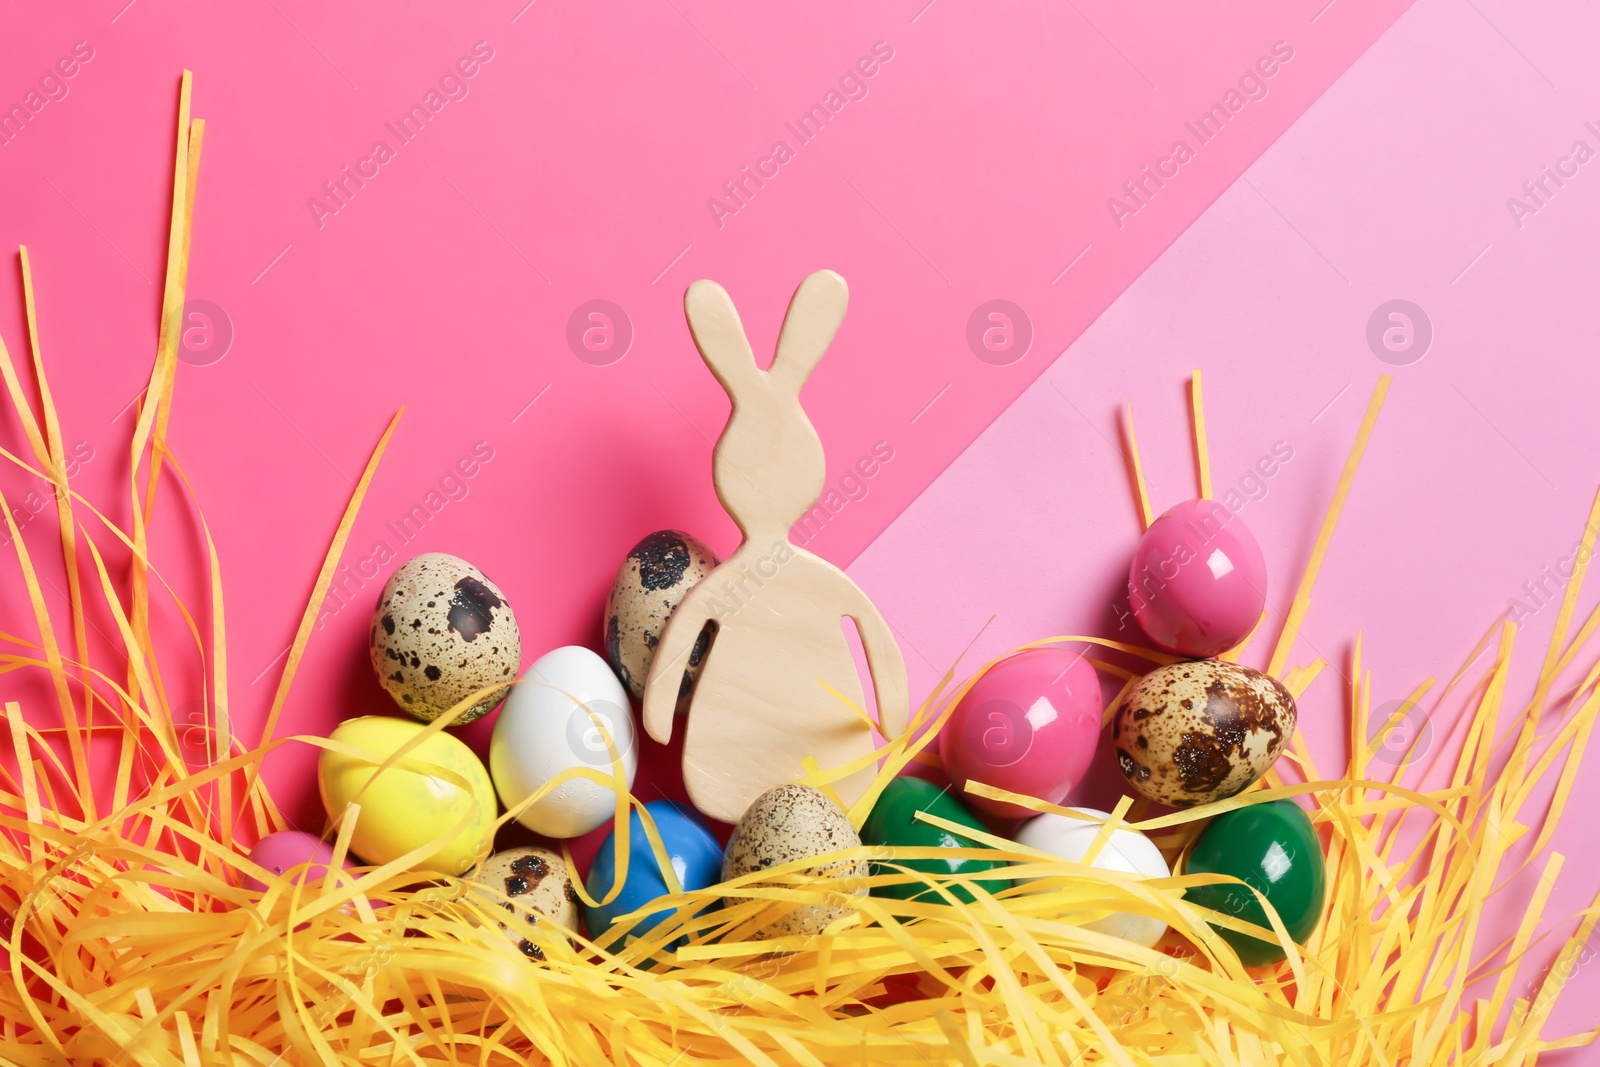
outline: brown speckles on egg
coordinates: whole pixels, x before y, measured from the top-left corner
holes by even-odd
[[[1174,806],[1186,807],[1234,796],[1259,778],[1276,760],[1295,733],[1297,711],[1293,698],[1276,679],[1247,667],[1220,661],[1186,661],[1155,669],[1127,690],[1112,712],[1112,735],[1119,767],[1132,785],[1151,799]]]
[[[380,671],[380,679],[395,701],[420,720],[430,722],[478,690],[498,685],[468,707],[456,721],[462,725],[490,712],[510,690],[502,681],[520,666],[521,640],[516,618],[499,589],[481,571],[457,557],[437,552],[416,556],[397,568],[383,588],[375,613],[371,654],[375,668],[387,661],[400,669]]]
[[[684,536],[675,531],[658,531],[641,540],[630,553],[630,557],[637,561],[641,583],[646,590],[668,589],[680,584],[693,556]]]
[[[576,931],[578,920],[577,900],[566,865],[559,855],[541,848],[526,846],[504,850],[489,857],[473,881],[483,888],[482,895],[490,907],[503,907],[506,911],[519,915],[527,926],[536,926],[546,919],[570,931]],[[526,955],[535,960],[544,960],[545,952],[540,945],[525,938],[523,929],[497,922],[508,938]]]
[[[803,785],[781,785],[763,794],[752,803],[735,828],[725,851],[723,877],[727,881],[753,872],[781,866],[818,855],[859,847],[862,842],[845,813],[822,792]],[[803,906],[787,911],[750,936],[754,939],[817,934],[849,909],[849,898],[864,895],[866,889],[858,883],[869,875],[866,860],[836,860],[809,868],[805,873],[811,877],[844,882],[837,904]]]
[[[511,862],[510,869],[530,883],[536,885],[544,879],[550,872],[549,865],[542,855],[535,852],[523,856]]]
[[[1233,769],[1228,747],[1217,737],[1207,733],[1186,731],[1172,757],[1186,791],[1197,794],[1212,793],[1226,780]]]
[[[703,544],[683,532],[667,530],[648,535],[632,549],[616,576],[605,608],[603,638],[608,661],[619,679],[635,698],[641,700],[653,655],[669,617],[694,585],[719,564],[717,559]],[[680,697],[688,695],[704,657],[709,635],[703,632],[696,644],[680,688]]]
[[[469,575],[456,580],[447,616],[449,627],[467,642],[472,642],[478,636],[489,632],[493,624],[493,609],[504,606],[503,599],[485,583]]]

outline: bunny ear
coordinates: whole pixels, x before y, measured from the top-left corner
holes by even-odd
[[[758,380],[760,373],[737,311],[727,292],[718,284],[709,280],[699,280],[689,286],[684,299],[685,311],[691,333],[703,359],[719,382],[732,398],[737,387],[742,390],[746,383]]]
[[[796,394],[822,357],[839,329],[848,306],[848,286],[840,275],[830,270],[822,270],[809,275],[796,290],[786,313],[769,377]]]

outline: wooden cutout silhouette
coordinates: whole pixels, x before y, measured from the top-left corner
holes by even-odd
[[[691,285],[685,295],[685,313],[699,353],[732,400],[732,412],[714,451],[714,481],[719,498],[744,535],[740,549],[691,589],[665,627],[648,676],[643,701],[643,727],[658,743],[669,741],[684,665],[708,621],[715,633],[688,710],[682,772],[690,798],[701,813],[733,823],[762,792],[805,776],[802,760],[812,756],[824,770],[862,758],[875,748],[869,725],[822,682],[864,708],[860,678],[842,628],[843,617],[853,619],[860,633],[877,698],[881,732],[891,738],[905,731],[909,702],[904,661],[890,629],[868,598],[840,568],[790,543],[789,528],[816,504],[825,483],[823,446],[800,404],[799,391],[830,344],[844,317],[849,294],[842,276],[824,269],[805,278],[790,301],[770,370],[759,369],[735,307],[723,287],[705,279]],[[875,775],[874,765],[833,784],[847,806],[860,797]]]

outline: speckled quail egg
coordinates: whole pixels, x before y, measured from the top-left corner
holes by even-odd
[[[546,849],[533,846],[523,846],[497,852],[487,859],[473,880],[476,885],[484,887],[480,894],[494,905],[513,913],[520,910],[523,920],[530,926],[547,919],[569,932],[576,932],[578,921],[577,898],[567,866],[560,856]],[[534,959],[544,959],[544,950],[504,922],[499,926],[524,954]]]
[[[648,535],[630,551],[614,581],[606,604],[603,638],[609,664],[635,699],[641,699],[653,656],[666,622],[693,586],[720,564],[715,555],[699,541],[680,531],[666,530]],[[694,646],[680,686],[678,709],[682,711],[707,652],[709,633],[703,632]]]
[[[734,829],[724,854],[723,881],[819,855],[860,847],[861,840],[845,812],[820,790],[799,784],[785,784],[766,791],[751,804]],[[829,861],[806,870],[811,877],[842,880],[836,900],[828,904],[806,905],[790,910],[749,936],[753,939],[769,939],[794,935],[816,935],[849,910],[849,898],[864,896],[869,863],[864,859]],[[726,898],[725,903],[734,903],[738,898]]]
[[[1231,797],[1248,787],[1272,766],[1293,736],[1298,714],[1293,697],[1275,678],[1247,667],[1214,659],[1175,662],[1152,671],[1126,690],[1113,709],[1112,737],[1119,766],[1131,785],[1150,799],[1173,806],[1188,807]]]
[[[463,699],[488,686],[497,686],[468,707],[456,721],[457,726],[481,718],[501,702],[517,675],[521,657],[521,638],[516,618],[500,589],[477,568],[456,556],[442,553],[426,553],[412,558],[395,570],[381,592],[370,633],[371,660],[382,684],[401,708],[423,722],[433,721]]]

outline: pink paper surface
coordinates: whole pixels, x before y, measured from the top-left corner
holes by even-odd
[[[1591,431],[1600,368],[1594,360],[1594,253],[1600,234],[1600,161],[1588,162],[1519,227],[1506,201],[1582,142],[1600,152],[1600,80],[1584,49],[1600,25],[1591,9],[1562,4],[1537,17],[1509,6],[1421,0],[859,557],[850,570],[900,633],[915,693],[925,692],[981,630],[965,669],[1018,644],[1050,635],[1086,633],[1143,643],[1134,621],[1119,629],[1137,520],[1117,443],[1121,405],[1129,397],[1155,510],[1196,494],[1184,384],[1192,367],[1203,367],[1215,496],[1241,487],[1253,493],[1240,511],[1268,556],[1270,618],[1245,661],[1264,666],[1379,373],[1395,380],[1335,537],[1291,664],[1324,656],[1331,664],[1302,700],[1301,728],[1325,773],[1345,761],[1343,690],[1358,633],[1374,709],[1389,711],[1430,675],[1435,696],[1515,598],[1522,605],[1511,693],[1525,702],[1556,618],[1562,583],[1550,578],[1572,554],[1600,479],[1600,441]],[[1600,886],[1590,813],[1600,801],[1596,775],[1582,772],[1553,845],[1568,861],[1550,897],[1546,959]],[[1368,316],[1392,298],[1416,302],[1432,322],[1432,346],[1409,366],[1383,363],[1366,342]],[[1600,974],[1583,967],[1555,1007],[1552,1035],[1600,1025]],[[1483,945],[1511,935],[1545,861],[1533,860],[1490,907]],[[1422,720],[1429,761],[1451,756],[1455,705]],[[1078,796],[1106,805],[1122,782],[1102,743],[1100,773]],[[1294,455],[1264,479],[1253,468],[1282,441]],[[1598,599],[1591,588],[1578,604],[1580,622]],[[1532,996],[1524,973],[1513,995]],[[1591,1049],[1565,1061],[1595,1063]]]
[[[233,335],[182,366],[171,440],[202,504],[224,568],[234,717],[253,737],[339,512],[390,414],[408,408],[347,551],[338,590],[285,708],[279,733],[326,733],[339,718],[389,709],[364,660],[367,616],[395,556],[451,550],[479,563],[513,599],[526,636],[525,662],[566,641],[597,645],[605,587],[627,547],[652,528],[683,526],[725,552],[736,537],[710,489],[709,454],[727,407],[683,329],[680,293],[697,276],[727,284],[764,359],[792,288],[807,271],[829,265],[851,280],[855,305],[805,395],[842,502],[807,547],[846,563],[902,634],[918,698],[993,613],[974,658],[1049,633],[1114,629],[1114,595],[1136,528],[1116,451],[1114,411],[1131,393],[1157,506],[1192,493],[1180,383],[1192,365],[1206,368],[1216,481],[1234,485],[1277,439],[1296,453],[1243,513],[1267,551],[1278,608],[1287,600],[1380,362],[1365,341],[1366,319],[1384,300],[1416,300],[1436,326],[1431,350],[1398,376],[1308,620],[1304,651],[1342,663],[1359,626],[1378,704],[1455,667],[1509,597],[1569,553],[1586,513],[1600,446],[1586,433],[1595,328],[1586,316],[1597,225],[1591,163],[1518,228],[1504,202],[1600,123],[1586,9],[1425,1],[1385,35],[1405,2],[1150,8],[1098,3],[820,5],[790,12],[712,4],[468,3],[441,9],[117,1],[9,15],[0,43],[0,104],[21,103],[81,40],[93,54],[0,149],[0,244],[31,247],[45,355],[69,442],[83,442],[76,486],[124,522],[130,403],[147,380],[159,310],[178,71],[196,72],[195,115],[208,121],[188,293]],[[975,311],[999,299],[1025,310],[1032,341],[982,359],[967,338]],[[1215,136],[1187,129],[1281,40],[1294,51]],[[808,141],[788,129],[881,41],[892,53]],[[568,344],[574,313],[600,299],[624,310],[629,346],[595,353]],[[320,817],[303,748],[272,764],[275,795],[312,830]],[[157,548],[171,561],[203,545],[170,480]],[[1313,750],[1338,753],[1336,692],[1329,674],[1306,699]],[[1571,860],[1549,910],[1562,916],[1585,903],[1598,869],[1566,838]],[[740,205],[722,187],[770,159],[780,138],[793,153]],[[34,633],[14,566],[0,578],[7,632]],[[840,478],[880,440],[896,455],[862,493]],[[18,361],[26,357],[19,286],[0,301],[0,328]],[[45,688],[12,674],[6,691],[46,725],[56,713]],[[201,697],[191,664],[174,655],[165,671],[180,709]],[[408,141],[388,129],[435,88],[444,102]],[[47,557],[55,520],[46,510],[23,529],[36,557]],[[1158,189],[1141,168],[1160,168],[1180,138],[1194,151]],[[173,563],[166,575],[191,604],[200,600],[199,576]],[[379,138],[393,154],[358,186],[341,169],[370,167]],[[1557,1009],[1558,1025],[1595,1025],[1574,996]],[[420,505],[430,517],[418,537],[391,525]],[[1524,640],[1548,632],[1554,608],[1529,618]],[[90,641],[103,652],[114,623],[100,615]],[[12,502],[29,484],[8,474],[0,482]],[[169,605],[157,624],[185,633]],[[1145,180],[1146,205],[1121,187]]]
[[[288,730],[324,732],[343,716],[385,707],[362,662],[366,615],[394,558],[440,548],[467,556],[503,585],[521,615],[529,660],[558,643],[597,641],[603,591],[627,547],[652,528],[683,526],[726,552],[736,539],[706,475],[727,402],[688,343],[680,293],[697,276],[725,281],[764,360],[790,293],[807,271],[829,265],[851,280],[855,307],[804,397],[827,448],[832,487],[880,440],[895,456],[864,492],[846,483],[809,547],[846,563],[1404,9],[1400,1],[1351,6],[1336,19],[1264,2],[1141,14],[1118,5],[823,4],[791,12],[708,4],[589,5],[478,3],[396,11],[284,1],[230,7],[148,1],[14,14],[0,50],[4,100],[21,100],[79,40],[93,56],[0,150],[3,247],[32,246],[44,343],[66,426],[94,452],[82,488],[110,492],[123,483],[132,400],[147,378],[159,307],[178,71],[195,71],[194,115],[208,120],[188,291],[233,331],[219,362],[184,366],[171,438],[215,534],[227,581],[233,710],[246,733],[256,725],[340,510],[389,415],[408,409],[353,535],[335,600],[284,714]],[[1294,53],[1225,126],[1138,215],[1115,227],[1106,202],[1281,41]],[[965,335],[974,309],[994,298],[1026,307],[1033,340],[1007,367],[976,359]],[[573,314],[595,299],[622,307],[632,341],[580,360],[566,339]],[[722,189],[749,165],[772,175],[737,205]],[[816,103],[839,109],[805,142],[789,128]],[[5,300],[0,327],[20,350],[20,300]],[[438,105],[419,133],[395,134],[416,103]],[[470,480],[451,477],[475,446],[494,457]],[[395,521],[422,505],[426,529],[408,541]],[[782,139],[793,158],[765,165]]]

